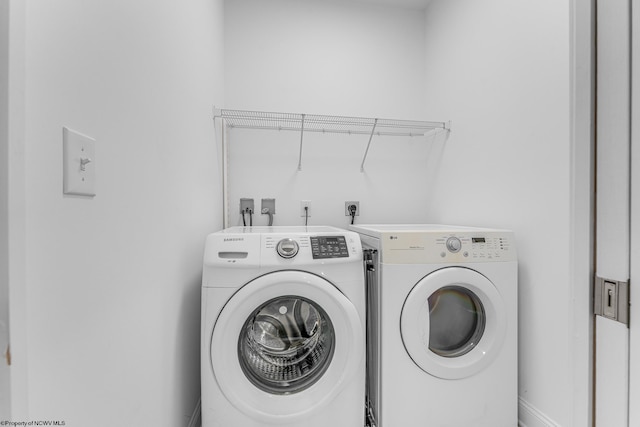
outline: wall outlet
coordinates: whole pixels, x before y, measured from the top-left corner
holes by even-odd
[[[275,214],[276,213],[275,206],[275,199],[262,199],[261,202],[261,213],[265,213],[264,210],[267,209],[271,214]]]
[[[360,210],[359,205],[359,201],[345,201],[345,216],[351,216],[351,211],[350,207],[355,205],[355,215],[359,217]]]
[[[311,201],[309,200],[301,200],[300,203],[300,216],[303,217],[311,217]],[[305,208],[306,206],[307,210],[305,212]]]
[[[251,212],[255,212],[254,207],[254,199],[250,198],[241,198],[240,201],[240,213],[242,214],[243,212],[247,213],[248,208]]]

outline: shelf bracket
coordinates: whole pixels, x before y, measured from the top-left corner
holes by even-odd
[[[228,149],[228,140],[226,119],[220,116],[221,120],[221,127],[220,131],[221,135],[222,155],[222,189],[223,225],[226,229],[229,225],[229,214],[228,210],[229,202],[229,171],[228,160],[229,156]]]
[[[305,114],[301,114],[301,128],[300,141],[299,156],[298,171],[302,171],[302,154],[303,142],[304,130],[305,118]]]
[[[378,119],[376,118],[373,125],[369,139],[363,158],[361,165],[360,172],[363,173],[364,171],[364,166],[368,153],[375,131],[378,121]]]

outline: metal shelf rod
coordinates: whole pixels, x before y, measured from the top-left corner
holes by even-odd
[[[424,136],[435,130],[439,130],[447,132],[451,132],[451,122],[444,122],[371,118],[290,113],[285,113],[221,109],[214,109],[214,118],[221,118],[228,129],[238,128],[251,129],[300,131],[300,140],[298,170],[302,170],[302,157],[304,132],[315,132],[345,134],[369,135],[369,139],[360,170],[364,172],[364,165],[369,151],[373,136],[406,136],[410,137]]]
[[[298,167],[298,171],[302,171],[302,158],[303,140],[304,132],[305,114],[302,114],[301,123],[300,138],[299,159]]]
[[[369,150],[374,134],[378,121],[378,119],[375,119],[374,125],[373,125],[369,139],[363,158],[360,169],[361,172],[364,172],[364,166]]]

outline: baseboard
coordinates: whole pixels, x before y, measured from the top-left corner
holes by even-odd
[[[519,402],[518,415],[519,421],[518,423],[519,427],[559,427],[561,426],[548,417],[527,401],[520,397]]]

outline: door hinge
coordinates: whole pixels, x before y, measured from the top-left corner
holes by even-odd
[[[594,314],[616,321],[620,322],[628,326],[629,324],[629,281],[619,281],[607,279],[595,276],[594,303]]]

